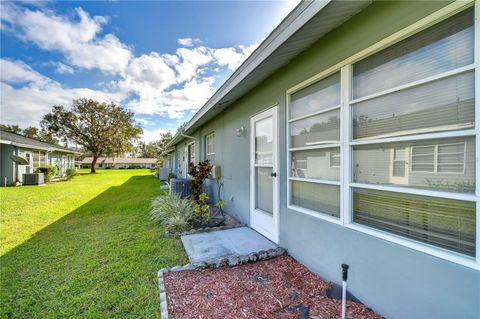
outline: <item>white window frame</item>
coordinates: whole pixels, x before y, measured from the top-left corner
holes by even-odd
[[[215,160],[215,132],[212,132],[204,136],[205,144],[205,160],[209,159],[209,156],[213,156],[213,163]]]
[[[344,97],[342,93],[343,91],[342,75],[341,68],[332,68],[322,73],[321,77],[308,80],[287,91],[287,127],[286,131],[287,151],[287,208],[306,214],[311,216],[338,224],[342,224],[341,218],[342,204],[342,192],[341,188],[342,172],[340,168],[340,177],[338,181],[334,181],[318,179],[304,178],[296,177],[292,176],[292,169],[291,165],[292,153],[296,151],[311,150],[316,150],[328,148],[340,148],[340,154],[342,154],[341,148],[343,119],[341,110]],[[340,104],[335,106],[316,111],[291,119],[290,118],[290,112],[291,96],[295,93],[313,84],[340,72]],[[340,142],[334,141],[323,141],[313,146],[295,147],[291,147],[291,142],[290,129],[291,123],[300,120],[318,115],[327,113],[336,110],[340,110]],[[340,218],[335,217],[293,204],[291,194],[291,183],[295,181],[313,183],[324,185],[332,185],[339,186],[340,198]],[[342,162],[339,166],[342,167]]]
[[[326,221],[397,244],[471,268],[480,270],[480,119],[480,64],[480,4],[471,1],[456,1],[403,29],[314,76],[294,86],[286,91],[287,119],[286,137],[287,145],[286,151],[288,176],[287,181],[287,208]],[[392,142],[397,142],[475,136],[475,172],[476,187],[475,194],[459,193],[421,189],[414,189],[400,186],[374,185],[362,183],[353,183],[352,178],[352,151],[354,146],[358,145],[381,144]],[[368,100],[388,94],[414,87],[437,80],[468,72],[474,70],[475,85],[475,127],[462,130],[442,132],[425,132],[412,135],[375,137],[353,140],[351,122],[353,105]],[[474,6],[474,63],[469,65],[420,80],[402,85],[353,100],[351,95],[352,89],[352,68],[353,64],[365,58],[421,31],[471,7]],[[355,188],[378,190],[468,201],[476,203],[476,257],[471,257],[449,250],[440,247],[417,241],[353,222],[352,199],[352,191]],[[341,105],[332,109],[340,108],[340,143],[320,145],[315,147],[304,147],[290,148],[290,123],[300,118],[289,120],[291,95],[296,92],[341,70]],[[291,198],[290,181],[299,179],[291,176],[291,152],[297,150],[315,149],[319,147],[323,148],[340,147],[340,182],[328,182],[340,186],[340,220],[335,218],[290,204]]]

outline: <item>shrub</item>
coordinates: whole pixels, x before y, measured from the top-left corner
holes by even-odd
[[[35,173],[43,173],[45,181],[48,182],[57,174],[58,170],[57,166],[51,165],[45,165],[47,166],[38,167],[35,171]]]
[[[198,200],[193,204],[193,210],[195,214],[195,218],[202,223],[203,223],[207,222],[210,216],[209,213],[209,208],[208,195],[205,193],[201,193]]]
[[[193,209],[191,201],[188,199],[183,199],[177,194],[173,194],[169,195],[164,195],[154,198],[151,205],[150,215],[153,220],[163,224],[169,232],[179,232],[187,230],[189,227],[189,222],[193,214]]]
[[[199,197],[203,192],[203,184],[205,180],[209,175],[211,171],[212,167],[208,160],[200,162],[196,165],[189,163],[189,175],[192,176],[191,184],[191,188],[192,198],[195,201],[199,201]]]
[[[66,176],[67,180],[74,179],[72,178],[78,174],[77,170],[73,168],[70,168],[66,170]]]

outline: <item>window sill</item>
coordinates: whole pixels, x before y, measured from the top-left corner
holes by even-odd
[[[342,223],[340,219],[332,216],[327,215],[324,213],[318,212],[298,206],[294,205],[287,205],[287,208],[300,213],[308,215],[321,220],[330,222],[338,225],[342,225]]]
[[[437,247],[422,243],[385,232],[363,225],[351,223],[352,224],[346,224],[345,227],[390,242],[430,255],[476,270],[480,270],[480,264],[476,262],[475,258],[459,254]]]

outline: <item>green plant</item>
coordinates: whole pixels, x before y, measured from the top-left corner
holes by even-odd
[[[220,208],[221,208],[223,207],[225,203],[223,199],[221,199],[214,205],[216,206]]]
[[[168,195],[164,195],[156,197],[152,201],[150,213],[152,220],[162,223],[166,227],[169,232],[178,232],[183,231],[189,228],[189,222],[194,212],[191,201],[187,199],[183,199],[177,194],[172,194]]]
[[[45,165],[47,166],[38,167],[35,171],[35,173],[43,173],[45,181],[48,182],[57,174],[58,170],[57,166],[51,165]]]
[[[200,196],[203,192],[203,183],[210,173],[212,168],[208,160],[200,161],[196,166],[192,161],[189,165],[189,175],[192,176],[191,185],[192,200],[197,202]]]
[[[199,196],[198,200],[193,204],[193,210],[195,214],[196,219],[199,221],[204,223],[208,221],[210,216],[209,213],[209,208],[208,195],[205,193],[201,193]]]
[[[66,176],[67,180],[70,180],[77,175],[78,175],[78,174],[77,170],[73,168],[70,168],[66,170]]]

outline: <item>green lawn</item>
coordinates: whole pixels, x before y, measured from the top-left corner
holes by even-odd
[[[85,174],[75,177],[72,181],[53,183],[43,187],[31,186],[0,188],[0,265],[1,271],[0,318],[160,318],[156,271],[162,268],[187,263],[180,240],[166,237],[162,228],[149,219],[148,212],[151,197],[161,194],[160,184],[148,170],[103,170],[96,174]]]

